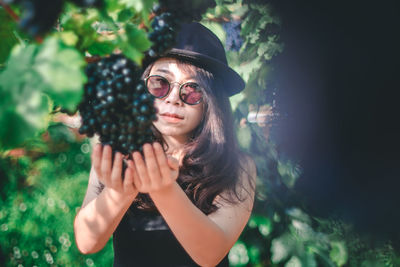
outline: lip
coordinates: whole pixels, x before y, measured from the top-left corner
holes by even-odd
[[[179,114],[172,113],[167,113],[169,112],[160,114],[161,118],[167,122],[172,123],[178,123],[183,120],[183,117],[178,115]]]
[[[174,113],[169,113],[168,112],[160,114],[160,116],[174,118],[179,119],[183,119],[183,117],[179,115]]]

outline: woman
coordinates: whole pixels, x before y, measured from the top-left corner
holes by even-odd
[[[215,35],[199,23],[184,24],[177,38],[176,46],[165,56],[150,63],[143,75],[149,92],[156,97],[157,119],[153,124],[158,142],[143,145],[143,156],[138,152],[132,153],[132,160],[127,161],[128,167],[122,176],[123,155],[116,152],[113,163],[111,147],[96,145],[92,153],[92,165],[87,192],[81,208],[76,217],[74,224],[76,243],[81,253],[93,253],[102,249],[113,234],[114,266],[228,266],[227,254],[238,238],[246,224],[251,212],[254,196],[254,181],[256,173],[253,161],[239,153],[235,139],[231,112],[228,97],[243,89],[244,83],[237,73],[228,67],[223,46]]]

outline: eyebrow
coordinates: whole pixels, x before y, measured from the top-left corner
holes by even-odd
[[[161,72],[169,75],[173,75],[173,72],[172,72],[167,69],[161,68],[159,69],[155,69],[154,72]],[[186,80],[190,80],[192,79],[197,80],[197,77],[193,76],[190,76],[186,77]]]
[[[155,72],[160,72],[168,74],[172,74],[173,73],[168,70],[169,69],[164,69],[160,68],[162,69],[156,69]]]

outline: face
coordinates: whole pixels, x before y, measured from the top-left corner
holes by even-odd
[[[176,60],[172,58],[162,58],[155,62],[151,70],[149,75],[159,75],[165,77],[171,84],[171,88],[169,94],[162,98],[155,98],[155,106],[158,110],[157,117],[157,121],[153,123],[163,136],[168,136],[187,141],[190,135],[193,131],[201,122],[203,115],[203,104],[201,103],[194,105],[185,104],[180,98],[179,91],[180,84],[188,82],[195,82],[200,84],[193,75],[183,70],[180,63]]]

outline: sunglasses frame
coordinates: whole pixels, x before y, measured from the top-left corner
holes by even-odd
[[[160,75],[149,75],[144,79],[145,85],[147,92],[153,96],[154,97],[160,99],[165,97],[168,96],[171,91],[171,84],[176,83],[179,85],[179,97],[183,103],[187,104],[188,105],[196,105],[202,102],[203,98],[203,92],[204,90],[198,83],[194,82],[186,82],[182,84],[180,84],[177,82],[171,82],[166,78]],[[163,96],[158,97],[151,94],[148,88],[147,83],[149,78],[151,78],[152,77],[159,77],[163,79],[168,82],[169,87],[167,93]],[[196,102],[194,103],[188,103],[183,99],[181,94],[181,90],[184,85],[189,84],[189,83],[193,83],[200,87],[202,94],[201,98]]]

